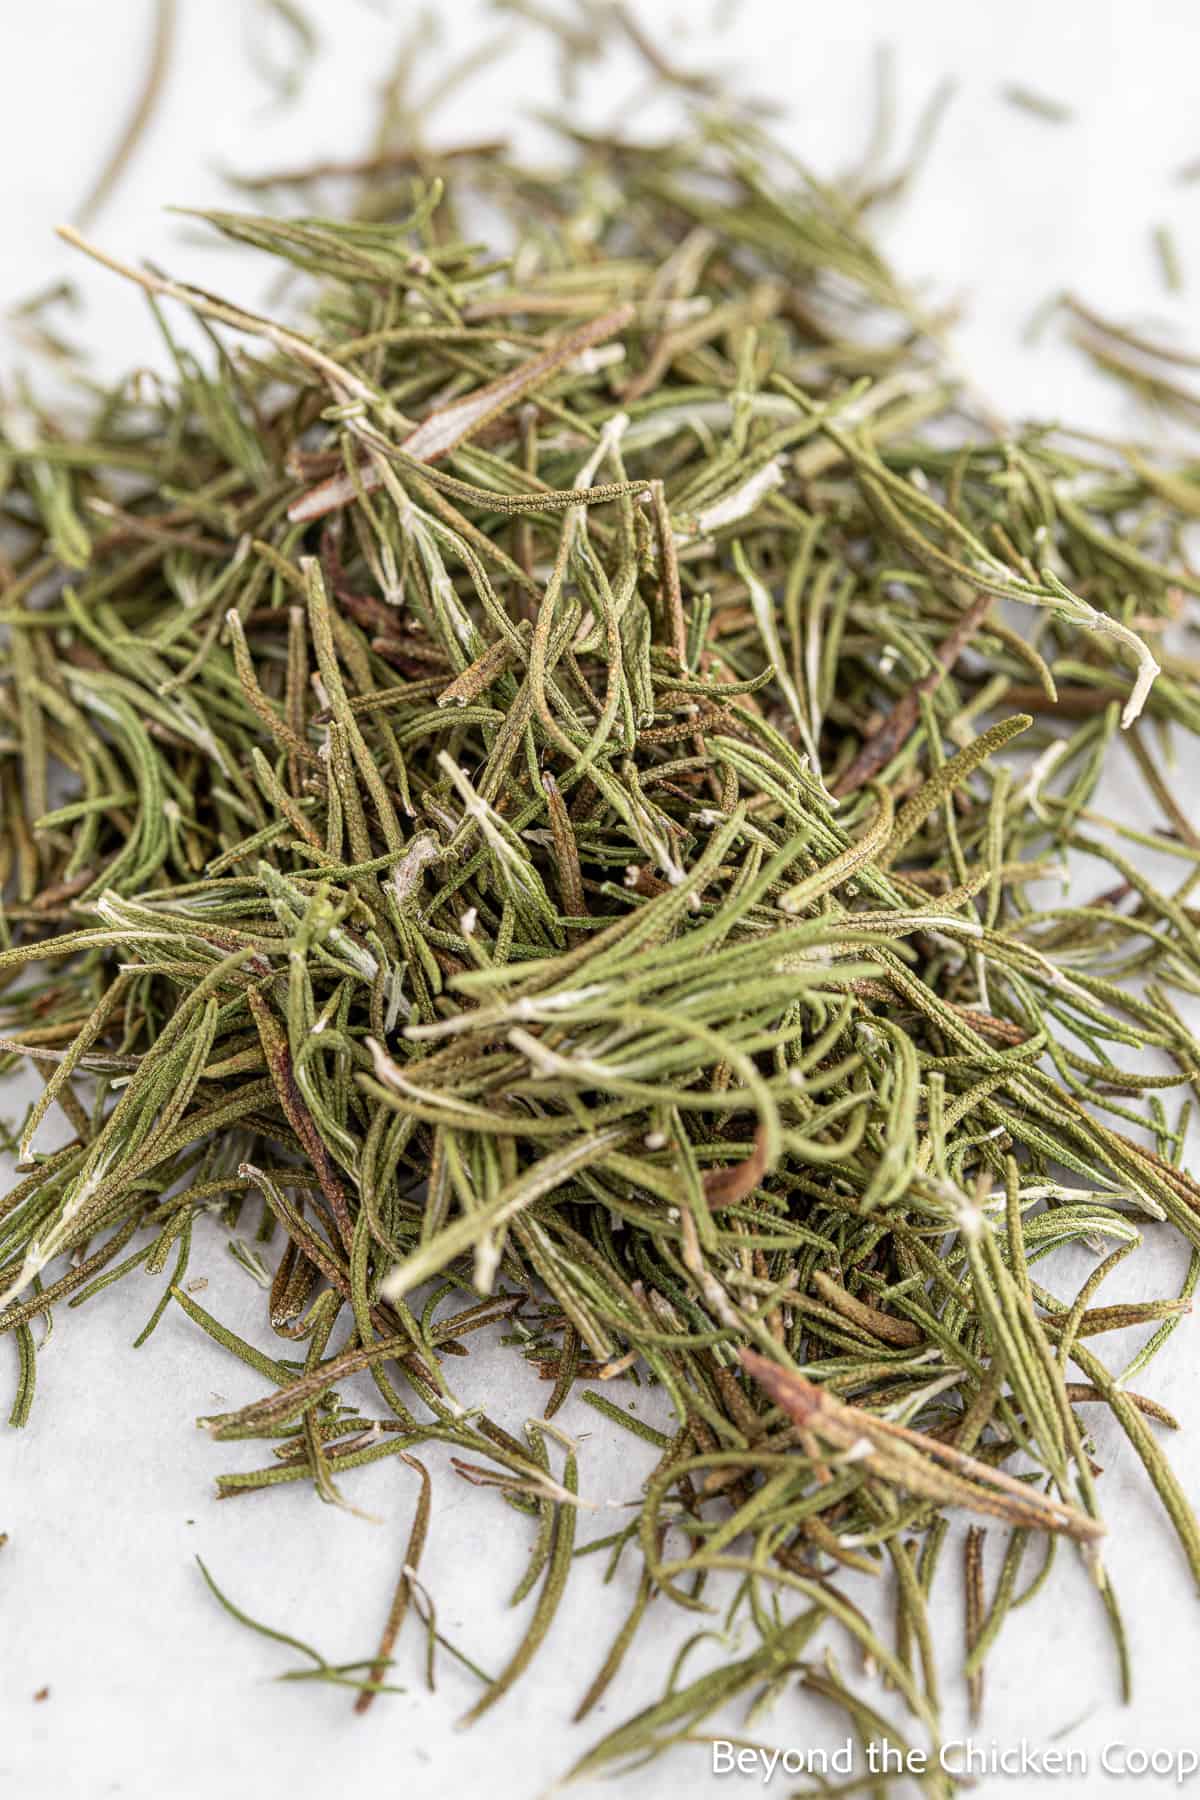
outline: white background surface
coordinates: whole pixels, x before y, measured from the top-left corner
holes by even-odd
[[[696,1626],[653,1611],[609,1699],[578,1732],[566,1725],[633,1593],[634,1557],[605,1591],[595,1561],[578,1564],[565,1605],[532,1673],[473,1731],[453,1729],[476,1684],[443,1658],[436,1697],[423,1691],[415,1620],[405,1628],[394,1677],[409,1689],[354,1720],[345,1691],[273,1684],[291,1654],[240,1631],[207,1597],[191,1558],[199,1550],[227,1591],[253,1614],[316,1643],[333,1662],[373,1651],[411,1518],[417,1477],[394,1459],[346,1480],[352,1499],[384,1521],[378,1526],[321,1504],[299,1485],[214,1505],[212,1475],[263,1462],[262,1446],[212,1446],[194,1416],[250,1400],[263,1386],[172,1310],[144,1350],[128,1350],[161,1285],[138,1274],[78,1312],[60,1306],[28,1430],[0,1433],[0,1664],[0,1792],[34,1800],[331,1794],[431,1797],[469,1792],[532,1800],[598,1735],[658,1692],[668,1648]],[[1200,12],[1185,0],[1008,0],[1003,4],[844,0],[818,7],[745,0],[724,36],[713,30],[709,1],[640,0],[640,15],[679,59],[736,68],[740,86],[787,102],[787,137],[820,169],[851,161],[867,138],[870,50],[885,35],[896,43],[905,121],[945,73],[960,87],[919,188],[885,234],[902,270],[971,309],[957,338],[963,363],[1005,410],[1104,426],[1130,422],[1121,401],[1049,334],[1035,350],[1019,334],[1047,292],[1068,285],[1112,313],[1187,323],[1191,302],[1165,298],[1148,242],[1151,223],[1172,224],[1195,292],[1200,279],[1200,188],[1174,185],[1171,172],[1200,153]],[[309,5],[325,47],[298,106],[274,112],[244,53],[248,6],[233,0],[185,0],[165,105],[93,235],[108,248],[254,299],[254,261],[200,244],[194,229],[163,215],[165,203],[233,204],[218,172],[354,154],[364,146],[378,83],[412,14],[407,7],[338,0]],[[1052,1586],[1004,1635],[989,1670],[984,1738],[1072,1745],[1199,1746],[1200,1606],[1140,1467],[1120,1441],[1101,1434],[1102,1494],[1114,1533],[1108,1560],[1127,1613],[1135,1660],[1136,1705],[1121,1710],[1100,1606],[1066,1553]],[[124,118],[144,60],[150,12],[139,0],[10,0],[0,20],[1,301],[70,270],[88,298],[82,334],[104,370],[158,357],[141,306],[112,278],[81,266],[52,239],[51,226],[71,214]],[[432,1450],[437,1506],[423,1569],[445,1632],[494,1673],[522,1633],[528,1613],[504,1607],[529,1551],[525,1525],[495,1497],[459,1483]],[[509,54],[446,110],[436,142],[502,130],[549,78],[544,58],[484,8],[454,0],[451,37],[460,47],[498,29]],[[1186,1426],[1170,1447],[1190,1493],[1200,1495],[1195,1335],[1187,1321],[1143,1382]],[[583,1435],[582,1491],[596,1501],[631,1499],[650,1456],[576,1403],[558,1421]],[[216,1228],[199,1240],[189,1275],[210,1278],[203,1303],[239,1331],[260,1337],[263,1295],[229,1258]],[[513,1429],[544,1405],[546,1389],[481,1351],[454,1367],[462,1400],[480,1398]],[[614,1791],[652,1798],[754,1790],[737,1777],[711,1779],[704,1750],[687,1748]],[[958,1578],[949,1556],[940,1585],[942,1673],[951,1727],[960,1716]],[[1168,1240],[1131,1259],[1105,1299],[1166,1290],[1185,1260]],[[780,1745],[840,1741],[843,1731],[789,1695],[762,1734]],[[1020,80],[1074,106],[1074,123],[1056,128],[1004,103],[999,88]],[[641,79],[628,63],[603,95],[600,116],[624,117]],[[1108,1790],[1100,1772],[1048,1786],[1076,1797]],[[581,1515],[579,1540],[605,1534],[623,1514]],[[983,1782],[985,1797],[1035,1791],[1018,1777]],[[0,1383],[16,1373],[11,1340],[0,1340]],[[1170,1784],[1146,1777],[1132,1791],[1165,1794]],[[1087,1262],[1082,1256],[1061,1278],[1067,1294]],[[6,335],[0,370],[21,353]]]

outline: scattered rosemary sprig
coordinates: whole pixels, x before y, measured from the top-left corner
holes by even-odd
[[[1002,91],[1003,97],[1009,103],[1048,123],[1063,124],[1070,122],[1074,115],[1071,108],[1061,101],[1022,84],[1010,83]]]
[[[222,1498],[301,1480],[336,1504],[353,1469],[394,1454],[421,1478],[408,1549],[375,1656],[344,1667],[222,1605],[310,1659],[301,1676],[382,1693],[408,1611],[441,1640],[416,1564],[437,1516],[417,1444],[451,1445],[457,1472],[529,1521],[531,1620],[501,1673],[481,1680],[475,1718],[537,1662],[578,1554],[603,1546],[641,1556],[634,1602],[579,1711],[611,1683],[653,1600],[702,1613],[718,1593],[755,1647],[692,1680],[665,1669],[662,1695],[580,1757],[578,1775],[658,1754],[741,1694],[756,1712],[794,1678],[869,1735],[881,1718],[813,1648],[827,1626],[845,1632],[937,1746],[941,1683],[927,1608],[950,1515],[1005,1523],[1010,1549],[989,1599],[978,1522],[969,1527],[966,1679],[974,1707],[1031,1538],[1070,1538],[1088,1562],[1128,1680],[1082,1406],[1106,1406],[1129,1439],[1199,1580],[1200,1531],[1155,1434],[1171,1415],[1128,1388],[1189,1308],[1200,1260],[1200,1194],[1163,1095],[1196,1085],[1200,1050],[1179,1009],[1200,988],[1199,837],[1167,782],[1165,746],[1200,730],[1200,668],[1174,632],[1200,588],[1184,543],[1198,505],[1194,471],[1147,452],[985,418],[942,354],[941,332],[872,246],[865,214],[895,183],[820,184],[735,110],[705,111],[708,78],[674,69],[621,6],[612,22],[642,60],[691,99],[688,129],[650,146],[561,124],[563,164],[526,168],[494,144],[414,149],[397,85],[370,156],[247,184],[286,195],[286,214],[206,213],[216,232],[312,279],[308,318],[272,319],[63,235],[142,289],[177,375],[80,391],[86,422],[69,428],[27,391],[5,405],[0,730],[3,1059],[45,1083],[20,1132],[18,1181],[0,1204],[0,1327],[17,1345],[16,1426],[34,1402],[34,1320],[140,1269],[165,1280],[139,1344],[173,1307],[263,1378],[261,1399],[202,1421],[216,1439],[269,1442],[264,1468],[217,1477]],[[575,1548],[587,1459],[552,1420],[573,1390],[658,1453],[627,1528]],[[267,1291],[267,1321],[305,1360],[244,1343],[196,1302],[185,1280],[196,1219],[216,1210],[228,1250]],[[523,1426],[459,1404],[451,1376],[471,1332],[499,1329],[551,1386],[545,1418]],[[1095,1291],[1144,1234],[1168,1230],[1193,1250],[1183,1296],[1101,1307]],[[1147,786],[1138,827],[1099,813],[1099,781],[1125,743]],[[1031,1269],[1070,1243],[1098,1258],[1075,1297],[1041,1285]],[[864,1610],[846,1585],[884,1572],[894,1589],[894,1648]],[[1142,359],[1146,348],[1071,302],[1094,355]],[[1137,1324],[1154,1332],[1119,1375],[1089,1340]],[[630,1417],[598,1384],[652,1387],[667,1427]],[[499,221],[495,250],[465,235],[480,200]],[[207,361],[177,340],[180,307],[208,336]],[[378,1417],[351,1410],[340,1383],[372,1382]],[[60,1150],[38,1148],[51,1107],[72,1134]],[[1057,904],[1044,893],[1070,857],[1083,871]],[[344,210],[295,206],[334,178]],[[1150,880],[1143,852],[1170,859],[1175,884]]]

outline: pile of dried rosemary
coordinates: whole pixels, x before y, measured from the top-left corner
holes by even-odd
[[[32,401],[4,415],[0,702],[4,1063],[34,1063],[46,1086],[17,1131],[21,1177],[0,1203],[0,1325],[20,1353],[15,1425],[34,1399],[34,1322],[135,1272],[169,1273],[139,1343],[176,1307],[265,1378],[260,1401],[205,1421],[218,1441],[262,1437],[266,1466],[217,1478],[222,1495],[304,1481],[333,1501],[358,1466],[397,1454],[419,1470],[421,1501],[377,1659],[326,1674],[370,1696],[385,1687],[431,1511],[421,1444],[446,1442],[532,1534],[529,1627],[470,1715],[500,1700],[546,1638],[576,1552],[577,1447],[551,1420],[570,1392],[659,1447],[660,1462],[612,1544],[643,1559],[633,1610],[578,1710],[603,1694],[649,1607],[722,1605],[761,1638],[739,1661],[673,1686],[575,1765],[587,1774],[698,1732],[713,1707],[800,1680],[871,1737],[881,1720],[815,1648],[832,1623],[868,1653],[934,1747],[940,1702],[926,1605],[951,1515],[999,1520],[1011,1533],[998,1586],[985,1592],[978,1526],[966,1538],[971,1690],[1032,1560],[1066,1534],[1089,1560],[1127,1682],[1121,1619],[1104,1564],[1085,1409],[1108,1408],[1142,1460],[1197,1580],[1200,1532],[1158,1442],[1169,1415],[1131,1386],[1187,1309],[1200,1267],[1200,1186],[1180,1165],[1186,1116],[1163,1105],[1200,1067],[1179,999],[1200,992],[1199,836],[1163,778],[1163,741],[1200,731],[1200,665],[1171,650],[1171,627],[1200,590],[1180,541],[1200,502],[1194,471],[1139,450],[986,419],[944,358],[938,331],[871,247],[868,185],[821,185],[743,118],[694,98],[689,129],[652,147],[568,130],[559,167],[521,167],[493,144],[415,153],[387,122],[337,218],[296,211],[310,172],[279,176],[283,216],[205,215],[216,231],[316,280],[304,328],[259,316],[159,273],[109,265],[142,287],[176,360],[175,383],[118,382],[72,431]],[[189,1249],[209,1218],[258,1222],[272,1328],[302,1362],[241,1343],[187,1292]],[[445,1354],[497,1324],[552,1384],[542,1423],[463,1411]],[[1193,1248],[1183,1294],[1133,1306],[1095,1303],[1105,1276],[1152,1231],[1174,1230]],[[1099,816],[1095,789],[1117,742],[1130,748],[1148,788],[1144,830]],[[1094,1271],[1073,1297],[1042,1286],[1032,1267],[1067,1242],[1094,1250]],[[1128,1368],[1111,1368],[1092,1338],[1146,1321],[1156,1328]],[[888,1575],[895,1630],[869,1620],[856,1571]],[[665,1397],[663,1433],[615,1403],[631,1382]],[[170,338],[178,305],[208,334],[207,362]],[[1159,888],[1140,869],[1145,849],[1174,860],[1179,884]],[[1084,902],[1044,901],[1070,854]],[[38,1134],[57,1105],[73,1136],[44,1152]],[[499,254],[465,235],[482,205]],[[338,1385],[360,1374],[374,1385],[367,1410]]]

